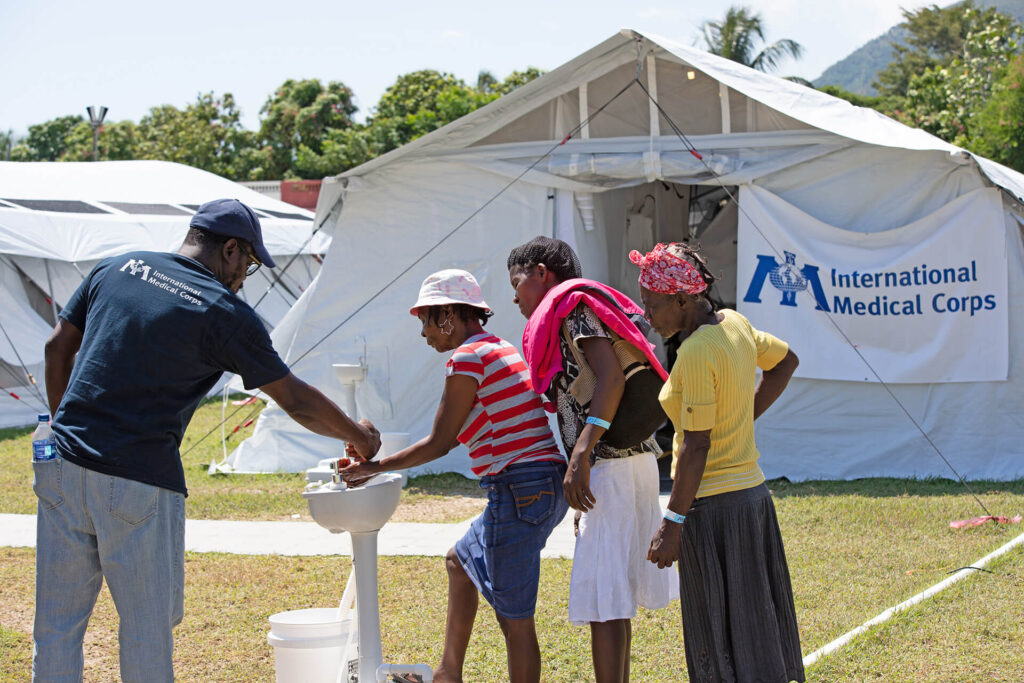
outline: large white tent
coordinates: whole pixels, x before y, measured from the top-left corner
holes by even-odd
[[[0,162],[0,386],[0,426],[28,424],[43,407],[43,347],[59,311],[97,260],[131,250],[175,251],[183,240],[191,214],[201,203],[221,197],[238,198],[259,212],[267,247],[284,269],[262,269],[248,281],[240,294],[252,303],[269,328],[277,324],[319,271],[319,256],[327,251],[331,239],[322,231],[315,232],[312,212],[277,201],[214,174],[179,164],[155,161],[116,161],[91,163],[28,163]]]
[[[421,343],[418,321],[406,313],[425,275],[452,266],[475,272],[495,313],[487,328],[518,344],[524,322],[512,301],[505,263],[510,248],[542,233],[574,244],[586,274],[636,295],[635,270],[624,261],[627,250],[670,240],[698,241],[720,277],[713,294],[753,318],[759,314],[756,281],[779,290],[769,312],[812,314],[846,334],[850,343],[813,337],[808,325],[784,322],[768,330],[789,341],[804,361],[783,397],[756,424],[765,473],[794,479],[875,476],[952,476],[928,440],[967,478],[1010,478],[1024,475],[1024,305],[1019,298],[1024,272],[1021,225],[1024,176],[866,109],[675,42],[626,30],[507,96],[433,133],[324,183],[316,216],[335,239],[319,276],[275,330],[274,342],[299,375],[340,399],[331,363],[365,362],[369,373],[357,396],[359,411],[385,431],[404,431],[418,437],[428,432],[443,382],[443,357]],[[992,286],[966,320],[976,322],[981,336],[957,337],[959,316],[938,317],[947,293],[920,290],[897,308],[888,299],[852,300],[842,286],[888,285],[881,265],[916,257],[915,239],[927,244],[935,265],[961,256],[949,234],[972,256],[957,287]],[[228,461],[238,471],[300,470],[338,451],[337,443],[308,434],[272,403]],[[827,245],[843,258],[873,258],[898,252],[866,276],[796,264]],[[455,451],[432,467],[466,472],[465,451]],[[822,296],[797,303],[787,288],[810,296],[812,275]],[[776,259],[758,280],[748,260]],[[893,315],[866,317],[873,304]],[[949,298],[965,308],[975,294]],[[918,259],[927,283],[929,265]],[[893,288],[901,273],[892,266]]]

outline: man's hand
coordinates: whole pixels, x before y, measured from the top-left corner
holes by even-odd
[[[569,466],[563,481],[564,493],[568,504],[574,509],[585,512],[593,509],[596,499],[589,487],[590,472],[589,453],[577,458],[575,453],[570,461]]]
[[[660,568],[670,567],[680,557],[681,549],[681,525],[663,519],[653,538],[646,558]]]
[[[355,447],[350,443],[346,443],[346,456],[351,461],[340,470],[342,478],[348,486],[354,487],[362,485],[369,479],[384,470],[379,462],[368,460],[358,453]]]
[[[356,443],[348,442],[346,448],[353,446],[356,453],[362,460],[369,460],[373,458],[379,450],[381,445],[380,434],[374,425],[367,419],[360,419],[357,424],[363,433],[363,443]]]

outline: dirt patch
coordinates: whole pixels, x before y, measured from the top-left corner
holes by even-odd
[[[390,521],[395,522],[414,522],[451,523],[463,521],[476,516],[483,510],[487,503],[485,498],[454,495],[442,496],[417,496],[401,502]]]

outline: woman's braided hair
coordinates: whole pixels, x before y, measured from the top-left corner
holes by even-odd
[[[667,250],[674,255],[687,261],[696,268],[707,285],[707,287],[699,296],[705,299],[711,306],[713,311],[718,310],[722,306],[711,295],[711,290],[716,278],[712,273],[705,259],[699,250],[699,247],[692,247],[686,243],[674,242],[668,245]]]
[[[458,304],[450,304],[452,314],[464,322],[478,321],[482,325],[486,325],[487,320],[494,315],[492,312],[480,307],[460,303]],[[444,305],[423,306],[420,310],[425,312],[426,321],[439,326],[441,322],[441,316]]]
[[[581,277],[582,273],[580,262],[572,248],[564,241],[547,237],[539,236],[526,243],[515,247],[510,253],[507,260],[507,267],[510,272],[516,266],[528,272],[539,264],[544,264],[548,270],[552,271],[560,282]]]

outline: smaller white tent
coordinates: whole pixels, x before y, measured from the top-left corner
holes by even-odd
[[[98,260],[132,250],[175,251],[181,244],[193,212],[203,202],[222,197],[237,198],[255,209],[260,216],[265,243],[279,265],[278,269],[262,269],[248,281],[240,294],[254,306],[269,328],[275,326],[319,272],[320,256],[327,251],[331,238],[314,228],[313,213],[267,197],[215,174],[175,163],[155,161],[118,161],[91,163],[30,163],[0,162],[0,426],[29,424],[37,411],[44,410],[43,347],[61,308]]]

